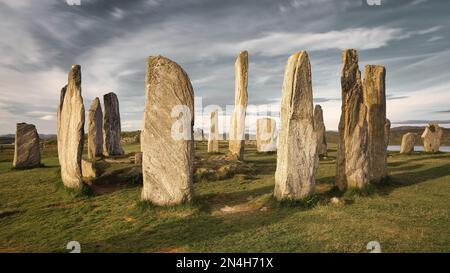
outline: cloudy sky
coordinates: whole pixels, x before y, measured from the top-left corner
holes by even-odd
[[[395,126],[406,124],[420,124],[429,120],[439,120],[443,126],[450,127],[450,4],[448,0],[381,0],[381,6],[371,6],[364,0],[139,0],[132,1],[106,0],[81,0],[80,7],[66,4],[76,0],[0,0],[0,134],[13,133],[17,122],[35,123],[40,133],[55,133],[56,111],[60,90],[67,80],[67,73],[73,63],[82,66],[82,89],[86,109],[92,99],[112,91],[119,96],[123,130],[139,129],[144,105],[145,60],[148,55],[163,55],[177,62],[186,70],[193,84],[196,98],[196,127],[208,126],[207,121],[202,125],[202,105],[204,116],[209,115],[207,105],[216,104],[224,109],[234,101],[234,61],[240,50],[249,50],[249,105],[270,105],[271,115],[277,116],[279,105],[284,67],[288,56],[300,50],[307,50],[311,60],[315,103],[322,104],[327,129],[336,130],[340,113],[340,81],[341,51],[345,48],[357,48],[359,52],[361,71],[365,64],[383,64],[387,70],[388,115]],[[249,120],[250,128],[255,120]]]

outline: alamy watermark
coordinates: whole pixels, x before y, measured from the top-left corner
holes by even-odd
[[[182,140],[193,140],[194,137],[192,129],[201,129],[207,134],[209,133],[210,121],[211,112],[217,111],[218,121],[217,128],[218,136],[218,140],[256,140],[256,123],[258,119],[268,117],[277,120],[280,112],[280,106],[276,104],[250,105],[246,106],[234,105],[226,105],[224,108],[218,105],[211,105],[203,106],[202,97],[195,97],[194,102],[195,108],[193,111],[186,105],[174,105],[171,110],[170,117],[172,119],[171,126],[171,135],[172,139],[177,141]],[[263,129],[260,136],[264,139],[270,139],[272,132],[267,127],[267,130]],[[196,115],[194,128],[192,128],[192,123]]]
[[[382,2],[381,0],[366,0],[367,5],[372,6],[381,6]]]
[[[64,1],[68,4],[66,5],[73,6],[81,6],[81,0],[66,0]]]
[[[81,253],[81,246],[79,242],[75,241],[71,241],[67,243],[66,248],[66,249],[71,250],[69,253]]]

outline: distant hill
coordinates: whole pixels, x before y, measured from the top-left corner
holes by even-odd
[[[416,141],[416,146],[418,142],[418,144],[422,144],[420,137],[424,131],[426,127],[414,126],[402,126],[398,127],[392,128],[391,129],[390,145],[400,145],[401,143],[401,139],[403,135],[410,132],[412,133],[416,133],[418,134],[418,138]],[[441,140],[441,145],[444,146],[450,146],[450,128],[441,128],[445,131]]]
[[[10,144],[14,143],[15,135],[13,134],[8,134],[4,135],[1,135],[0,138],[0,144]],[[54,134],[41,134],[39,135],[41,140],[49,140],[56,139],[56,135]]]
[[[390,145],[400,145],[402,136],[408,132],[417,133],[419,136],[416,141],[417,145],[421,145],[420,135],[424,132],[425,127],[415,126],[401,126],[399,127],[391,128]],[[444,132],[441,142],[441,146],[450,146],[450,128],[443,128]],[[338,132],[334,131],[326,131],[327,143],[338,143]],[[0,136],[0,144],[9,144],[14,143],[14,134],[8,134]],[[51,134],[40,134],[41,140],[55,140],[57,135]],[[135,135],[139,133],[138,131],[132,131],[130,132],[122,132],[122,137],[130,137]],[[207,138],[207,134],[205,132],[205,138]],[[250,137],[247,134],[246,138]]]
[[[410,132],[418,134],[418,138],[416,141],[416,145],[421,145],[422,143],[420,137],[426,127],[416,126],[401,126],[399,127],[391,128],[390,139],[390,145],[401,145],[401,140],[403,135]],[[441,146],[450,146],[450,128],[441,128],[445,131],[441,140]],[[338,132],[334,131],[327,131],[326,135],[327,137],[327,142],[336,144],[338,141]]]

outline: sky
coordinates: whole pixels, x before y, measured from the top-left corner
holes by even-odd
[[[322,106],[327,130],[337,130],[341,104],[340,74],[342,49],[353,48],[358,49],[360,70],[367,64],[378,64],[386,66],[387,115],[394,127],[405,125],[422,125],[430,121],[438,121],[443,127],[450,127],[450,2],[446,0],[381,0],[380,5],[371,5],[365,0],[122,0],[79,0],[81,5],[68,5],[78,0],[0,0],[0,134],[14,133],[16,122],[34,123],[40,133],[48,134],[56,132],[56,113],[61,88],[67,83],[67,74],[72,64],[80,64],[82,69],[82,93],[86,110],[93,99],[114,91],[119,97],[123,131],[140,129],[145,99],[145,66],[147,56],[163,55],[180,64],[190,77],[196,97],[195,127],[209,128],[209,105],[218,105],[224,110],[234,104],[234,61],[241,50],[249,51],[249,114],[247,125],[250,132],[255,130],[256,114],[273,116],[278,122],[284,67],[289,56],[300,50],[306,50],[311,60],[314,103]],[[225,116],[219,123],[227,125],[229,116]],[[264,113],[264,106],[270,107],[270,113]]]

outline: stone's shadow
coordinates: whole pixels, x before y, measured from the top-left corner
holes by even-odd
[[[195,244],[201,244],[214,238],[218,240],[230,235],[253,231],[265,226],[269,226],[281,221],[286,218],[291,216],[294,212],[289,210],[279,210],[275,211],[269,211],[251,214],[247,214],[245,217],[231,216],[224,217],[220,216],[214,216],[202,213],[197,216],[172,219],[153,227],[144,227],[103,240],[86,242],[83,245],[85,250],[89,252],[104,252],[109,246],[109,251],[118,252],[129,251],[129,244],[134,246],[136,252],[169,252],[183,252],[187,251],[183,247]],[[252,251],[250,248],[246,251]]]
[[[432,155],[429,153],[418,152],[413,154],[407,155],[403,155],[397,154],[392,156],[391,158],[395,159],[399,159],[395,157],[401,156],[406,158],[411,157],[411,158],[399,161],[391,162],[388,163],[388,168],[391,167],[395,167],[418,161],[422,161],[432,159],[442,159],[446,158],[450,160],[450,153],[437,153]],[[424,156],[424,155],[428,155],[429,156]]]
[[[199,196],[199,201],[202,202],[204,201],[207,206],[204,206],[205,212],[210,212],[214,208],[222,207],[228,205],[232,205],[241,204],[249,201],[249,197],[256,198],[266,194],[271,194],[273,191],[273,185],[268,185],[270,186],[265,186],[254,189],[231,192],[225,193],[215,193]]]
[[[4,210],[0,211],[0,219],[6,217],[10,216],[23,212],[23,211],[16,209],[10,209],[8,210]]]
[[[271,197],[273,192],[273,184],[254,189],[223,193],[204,194],[197,197],[193,204],[199,209],[197,213],[188,217],[179,217],[169,219],[163,223],[153,227],[145,226],[138,229],[102,240],[88,242],[84,244],[85,251],[94,252],[100,251],[109,252],[104,248],[110,248],[110,251],[118,252],[127,251],[130,244],[134,244],[136,252],[185,252],[184,246],[189,246],[193,244],[201,244],[214,238],[220,241],[223,237],[257,230],[264,226],[270,226],[282,221],[298,211],[290,209],[297,206],[299,210],[309,210],[321,202],[328,202],[329,198],[337,195],[333,188],[316,195],[309,206],[302,202],[278,202]],[[214,214],[213,212],[225,206],[232,206],[248,202],[250,196],[255,199],[262,198],[257,210],[253,210],[227,214]],[[150,208],[146,210],[150,215],[164,208]],[[267,211],[260,211],[259,207],[268,206]],[[331,177],[325,177],[323,181],[330,180]]]
[[[138,165],[130,165],[116,169],[109,170],[114,164],[109,163],[105,162],[97,162],[96,165],[98,168],[100,176],[96,178],[88,180],[88,183],[93,192],[97,195],[108,194],[120,189],[136,187],[142,184],[143,179],[142,176],[142,167]]]
[[[329,177],[324,177],[317,179],[316,180],[316,184],[323,183],[334,185],[335,180],[335,176],[327,176]]]
[[[435,167],[420,171],[414,172],[405,172],[393,175],[391,178],[396,185],[404,186],[408,186],[416,184],[443,177],[444,176],[450,176],[450,161],[449,163],[441,166]]]
[[[274,174],[276,170],[276,158],[274,158],[268,157],[268,158],[253,160],[244,160],[253,164],[254,164],[256,170],[256,174],[267,175]]]
[[[414,164],[414,165],[399,167],[393,168],[389,170],[397,172],[402,171],[407,171],[416,170],[421,168],[425,166],[424,164]]]
[[[127,251],[130,244],[134,244],[136,252],[185,252],[187,247],[204,244],[214,238],[219,245],[221,239],[231,235],[240,236],[248,232],[259,229],[264,226],[270,226],[292,216],[297,210],[283,208],[296,206],[300,210],[309,210],[320,204],[328,204],[331,197],[343,197],[345,205],[352,205],[352,200],[345,197],[345,193],[338,192],[333,185],[336,176],[328,176],[316,179],[318,188],[322,189],[311,199],[309,204],[297,202],[278,202],[271,197],[274,185],[261,185],[260,187],[247,190],[240,190],[224,193],[214,193],[198,195],[193,205],[197,208],[195,214],[187,217],[171,217],[162,223],[154,226],[148,226],[132,227],[131,230],[111,237],[104,240],[91,241],[84,244],[84,248],[89,252],[106,251],[122,252]],[[418,171],[426,164],[415,164],[411,166],[394,165],[390,163],[390,170],[395,172],[387,183],[376,186],[374,194],[387,195],[397,188],[410,186],[430,180],[450,175],[450,160],[449,164]],[[259,206],[268,206],[268,211],[255,210],[219,215],[214,215],[212,212],[225,206],[233,206],[241,204],[252,204],[252,200],[260,201]],[[259,160],[247,160],[253,163],[259,174],[273,174],[275,170],[274,158],[264,158]],[[123,177],[127,170],[120,170],[112,171],[111,176]],[[150,216],[165,208],[149,208],[146,212]],[[410,162],[419,162],[427,158],[417,158]],[[450,158],[449,155],[442,158]]]

